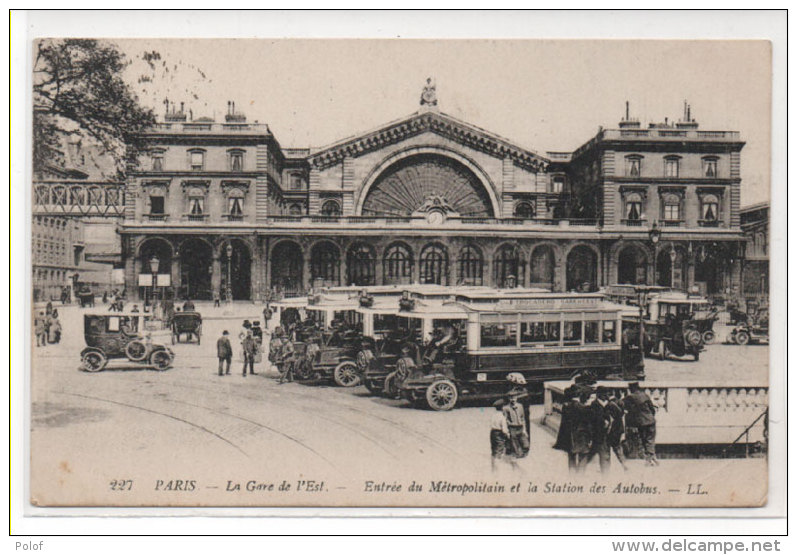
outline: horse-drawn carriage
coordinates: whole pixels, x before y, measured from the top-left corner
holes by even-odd
[[[158,370],[167,370],[172,364],[175,355],[167,346],[151,342],[151,336],[142,334],[147,316],[140,313],[130,313],[110,314],[84,314],[84,336],[87,347],[81,351],[81,368],[88,372],[98,372],[104,369],[111,359],[124,359],[136,366]]]
[[[79,303],[82,308],[95,306],[95,296],[93,292],[88,288],[83,287],[76,292],[76,296]]]
[[[178,312],[173,314],[171,324],[171,333],[172,344],[179,343],[185,338],[185,342],[191,342],[195,339],[198,346],[201,342],[202,326],[202,317],[200,313],[196,312]]]

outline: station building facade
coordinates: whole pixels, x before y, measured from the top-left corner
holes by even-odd
[[[266,124],[251,123],[230,104],[224,121],[192,120],[172,106],[163,122],[143,133],[139,165],[128,172],[124,218],[119,227],[128,296],[142,298],[155,289],[194,299],[226,298],[261,301],[272,295],[297,295],[318,286],[428,283],[544,287],[554,291],[591,290],[613,283],[659,284],[684,289],[696,287],[709,296],[728,297],[739,293],[743,237],[739,217],[741,139],[736,131],[701,131],[686,107],[681,122],[642,126],[626,114],[616,129],[603,129],[574,152],[536,152],[439,111],[435,102],[423,102],[417,113],[323,148],[283,148]]]

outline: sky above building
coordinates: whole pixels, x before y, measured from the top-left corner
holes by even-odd
[[[544,155],[545,151],[572,151],[595,135],[600,127],[615,128],[630,101],[630,114],[646,124],[682,119],[684,100],[691,105],[691,115],[703,130],[738,130],[746,144],[742,152],[742,205],[751,204],[769,199],[771,91],[770,43],[753,41],[418,40],[250,40],[138,40],[113,40],[132,62],[126,75],[143,102],[163,118],[165,98],[191,109],[194,118],[206,116],[222,121],[229,101],[252,122],[267,123],[283,147],[320,147],[416,112],[427,76],[435,80],[440,110]],[[143,60],[143,52],[156,52],[160,58]]]

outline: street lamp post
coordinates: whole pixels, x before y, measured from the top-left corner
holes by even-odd
[[[231,259],[233,251],[232,245],[228,242],[225,250],[227,257],[227,278],[225,294],[226,300],[228,303],[232,303],[231,274]]]
[[[160,262],[157,256],[153,254],[150,260],[150,266],[152,277],[152,301],[154,302],[155,295],[157,282],[158,271]]]
[[[644,322],[645,312],[648,301],[648,293],[647,286],[638,288],[639,299],[639,349],[640,363],[644,368],[645,337]],[[649,239],[654,247],[654,261],[653,266],[654,270],[653,274],[655,283],[656,272],[658,243],[661,236],[661,232],[654,220],[649,233]]]

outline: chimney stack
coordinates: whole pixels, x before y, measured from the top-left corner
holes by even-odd
[[[684,104],[684,116],[682,121],[676,123],[676,127],[680,129],[698,129],[698,123],[691,118],[691,106],[685,99]]]
[[[625,117],[620,121],[619,126],[621,129],[638,128],[641,126],[637,118],[630,118],[630,102],[626,100],[625,105]]]

